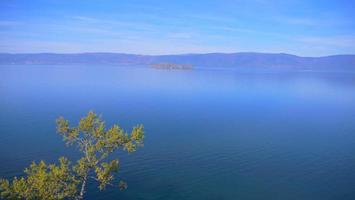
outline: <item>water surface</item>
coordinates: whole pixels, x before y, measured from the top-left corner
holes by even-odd
[[[355,73],[335,72],[203,70],[181,71],[169,71],[152,69],[143,67],[94,66],[0,66],[0,177],[10,177],[22,174],[23,168],[29,165],[31,161],[43,159],[53,163],[61,154],[73,159],[78,157],[75,149],[65,147],[60,136],[55,133],[55,119],[61,115],[75,123],[90,110],[101,113],[109,126],[116,122],[127,129],[138,123],[144,123],[146,130],[145,146],[134,154],[118,153],[122,164],[118,177],[128,181],[128,190],[122,191],[110,188],[103,192],[96,192],[97,185],[91,182],[88,199],[117,199],[136,200],[165,199],[178,200],[237,199],[324,200],[355,199]]]

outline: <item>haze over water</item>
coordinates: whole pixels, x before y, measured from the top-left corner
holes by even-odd
[[[17,175],[34,160],[44,159],[49,162],[54,162],[62,155],[72,158],[77,158],[75,147],[67,148],[61,138],[55,131],[55,119],[59,116],[63,116],[71,121],[73,125],[90,110],[101,113],[107,125],[118,123],[126,129],[138,123],[143,123],[146,130],[145,146],[133,154],[120,153],[121,168],[118,176],[128,182],[128,190],[109,189],[103,192],[98,192],[94,183],[90,184],[88,199],[139,199],[144,200],[157,199],[186,200],[227,199],[285,199],[292,200],[307,199],[312,200],[355,199],[355,73],[348,72],[276,71],[200,70],[175,71],[151,69],[145,66],[130,67],[110,66],[10,66],[2,65],[0,69],[0,177],[8,178]]]

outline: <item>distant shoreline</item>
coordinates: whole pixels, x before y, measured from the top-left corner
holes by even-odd
[[[74,64],[95,65],[146,65],[161,69],[185,69],[198,68],[229,68],[233,69],[238,68],[277,69],[317,70],[355,70],[355,55],[339,55],[320,57],[301,57],[289,54],[259,53],[220,53],[198,54],[164,55],[159,56],[112,53],[93,53],[71,54],[54,54],[50,53],[36,54],[6,54],[0,53],[0,64],[9,64],[13,65],[17,64],[32,65],[55,65],[59,64],[66,65]]]

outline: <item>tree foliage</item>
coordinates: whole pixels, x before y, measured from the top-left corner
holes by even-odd
[[[80,120],[78,125],[74,127],[70,127],[69,122],[62,117],[57,119],[57,132],[62,135],[67,145],[76,145],[83,156],[72,165],[69,160],[63,157],[59,159],[59,165],[51,164],[47,165],[44,161],[37,163],[33,162],[25,171],[26,176],[19,178],[16,177],[11,181],[4,179],[0,180],[0,193],[2,198],[11,199],[83,199],[86,190],[87,182],[92,179],[98,182],[98,189],[103,190],[109,185],[114,185],[114,173],[118,171],[119,167],[119,159],[110,160],[108,157],[115,151],[120,149],[132,153],[139,147],[143,145],[144,136],[143,125],[138,125],[134,127],[130,133],[125,132],[122,128],[116,125],[106,129],[104,120],[93,112],[89,112],[88,115]],[[127,184],[121,180],[116,185],[121,189],[127,189]]]

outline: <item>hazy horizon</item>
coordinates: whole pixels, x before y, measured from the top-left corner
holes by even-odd
[[[64,53],[56,52],[39,52],[35,53],[31,52],[20,52],[16,53],[6,52],[0,52],[0,54],[14,54],[12,55],[21,54],[61,54],[65,55],[76,54],[124,54],[128,55],[149,56],[172,56],[189,55],[193,55],[214,54],[273,54],[277,55],[278,54],[282,55],[282,54],[286,55],[290,55],[299,57],[303,57],[307,58],[308,57],[312,58],[316,58],[334,56],[355,56],[355,53],[351,54],[352,53],[346,54],[333,54],[317,56],[309,56],[296,54],[281,52],[262,52],[250,51],[230,52],[215,52],[197,53],[193,53],[193,52],[189,53],[185,53],[167,54],[144,54],[120,52],[99,52],[91,51],[93,52],[88,52],[82,51],[84,52],[68,52]]]
[[[300,56],[315,57],[332,55],[355,54],[355,26],[353,8],[355,2],[339,1],[324,1],[320,3],[316,1],[263,1],[257,0],[247,1],[189,1],[185,0],[176,2],[154,1],[107,1],[99,3],[90,1],[47,1],[37,0],[29,2],[18,0],[16,1],[0,1],[0,52],[15,53],[40,53],[45,52],[68,53],[91,52],[109,52],[148,55],[195,54],[202,53],[221,52],[225,53],[248,52],[286,53]]]

